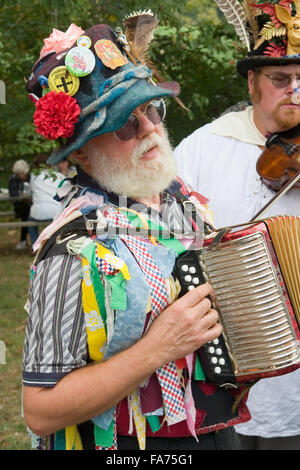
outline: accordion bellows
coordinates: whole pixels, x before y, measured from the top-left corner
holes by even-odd
[[[205,374],[212,380],[219,383],[232,382],[244,382],[266,377],[284,374],[300,366],[299,330],[300,318],[300,218],[291,216],[280,216],[271,218],[249,225],[244,229],[227,233],[218,244],[214,244],[214,238],[206,240],[203,248],[195,253],[204,281],[210,282],[214,289],[215,297],[214,306],[218,310],[223,330],[222,337],[199,350]],[[185,264],[186,260],[182,259],[181,268],[187,269]]]
[[[284,217],[277,217],[269,219],[266,221],[281,268],[284,278],[285,279],[298,323],[300,325],[300,217]]]

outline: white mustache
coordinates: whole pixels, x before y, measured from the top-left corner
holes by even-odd
[[[138,161],[141,158],[143,154],[152,148],[156,146],[157,146],[161,147],[163,140],[159,135],[155,134],[152,136],[147,137],[133,150],[132,154],[131,159],[134,162]]]

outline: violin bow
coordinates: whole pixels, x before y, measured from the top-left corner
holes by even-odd
[[[300,171],[298,172],[297,172],[295,176],[283,186],[281,190],[258,212],[254,215],[254,217],[249,221],[251,222],[255,221],[262,217],[265,213],[273,204],[281,199],[286,192],[294,186],[300,177]]]

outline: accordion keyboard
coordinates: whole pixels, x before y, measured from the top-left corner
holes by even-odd
[[[220,336],[220,337],[206,344],[197,351],[202,367],[207,378],[216,383],[235,382],[235,377],[233,371],[232,364],[229,356],[227,350],[223,335]],[[203,276],[199,263],[197,255],[195,251],[187,251],[178,258],[176,265],[176,273],[181,285],[181,295],[183,295],[195,287],[206,282]]]

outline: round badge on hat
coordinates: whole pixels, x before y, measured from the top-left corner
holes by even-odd
[[[62,91],[71,96],[75,95],[78,90],[80,85],[80,81],[78,77],[69,72],[66,66],[58,66],[52,70],[48,77],[48,85],[50,90],[58,92]]]
[[[123,55],[119,49],[111,40],[101,39],[96,42],[94,46],[97,55],[106,67],[113,69],[117,67],[122,66],[128,63],[127,58]]]
[[[81,47],[85,47],[90,48],[92,43],[91,40],[88,36],[82,35],[84,36],[80,36],[77,41],[77,45]]]
[[[85,47],[78,46],[69,50],[65,58],[65,64],[68,70],[73,74],[79,77],[82,77],[90,74],[93,70],[95,66],[96,62],[94,55],[89,48]]]

